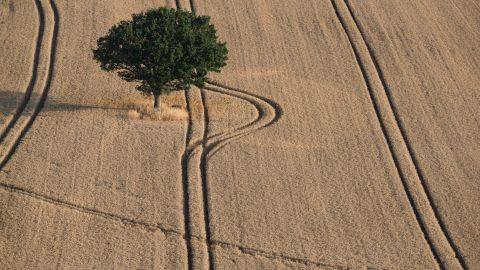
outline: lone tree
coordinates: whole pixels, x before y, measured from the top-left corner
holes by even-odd
[[[207,79],[207,75],[209,71],[219,72],[221,67],[226,65],[228,51],[225,44],[218,41],[215,28],[210,22],[210,16],[198,16],[187,11],[167,8],[163,7],[132,15],[132,20],[120,22],[112,27],[107,35],[98,39],[97,44],[98,48],[93,50],[93,58],[100,63],[102,69],[108,71],[117,71],[120,77],[129,82],[138,82],[136,89],[147,95],[154,95],[154,107],[157,111],[160,106],[160,95],[179,90],[189,90],[191,85],[203,87]]]

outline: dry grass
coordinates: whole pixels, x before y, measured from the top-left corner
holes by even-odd
[[[162,108],[158,111],[153,111],[152,113],[143,115],[144,119],[154,120],[159,121],[180,121],[188,119],[188,114],[184,109],[172,107],[167,107],[169,108]]]
[[[137,120],[141,118],[141,114],[137,111],[132,109],[133,110],[128,110],[128,114],[127,114],[129,119],[132,120]]]
[[[133,93],[120,100],[110,100],[101,102],[104,107],[112,107],[127,110],[127,114],[128,118],[133,120],[142,119],[157,121],[181,121],[188,118],[188,114],[186,108],[185,100],[183,91],[177,91],[161,97],[161,110],[157,112],[154,111],[152,97],[145,96],[139,93]],[[235,98],[229,98],[225,96],[214,93],[206,94],[209,107],[209,116],[215,119],[233,123],[237,120],[242,119],[251,119],[255,117],[255,113],[254,108],[250,104]],[[199,99],[199,93],[192,95],[190,102],[191,116],[194,121],[201,121],[203,118],[203,107],[201,99]],[[199,91],[193,89],[189,91]]]
[[[183,232],[186,214],[193,234],[205,240],[207,219],[213,237],[237,246],[213,248],[213,259],[218,269],[287,268],[358,268],[429,269],[438,268],[431,251],[438,249],[447,269],[456,269],[454,259],[430,208],[436,206],[447,230],[471,269],[480,269],[479,250],[480,234],[474,232],[480,222],[478,179],[480,173],[479,100],[478,95],[480,56],[475,46],[480,38],[477,30],[479,9],[472,0],[445,1],[421,0],[405,6],[403,1],[349,1],[379,64],[388,89],[384,89],[360,34],[343,1],[255,1],[196,1],[198,14],[210,15],[219,35],[229,46],[229,65],[213,78],[232,86],[273,100],[281,106],[283,115],[275,124],[238,139],[215,152],[197,151],[186,157],[185,138],[191,147],[207,134],[226,134],[244,127],[258,116],[254,106],[243,100],[216,92],[204,91],[209,120],[206,130],[203,120],[205,111],[197,87],[189,92],[190,130],[186,130],[185,93],[181,91],[162,97],[162,110],[154,112],[152,98],[143,96],[114,74],[107,74],[91,59],[91,47],[111,26],[135,13],[164,4],[172,6],[175,1],[86,1],[55,1],[59,12],[59,32],[54,74],[45,107],[0,173],[0,184],[17,188],[0,190],[1,213],[0,254],[3,269],[50,269],[53,261],[60,268],[101,268],[183,269],[187,263],[185,238],[177,234],[163,235],[157,228]],[[0,6],[0,124],[15,111],[29,84],[38,25],[34,1],[11,0],[9,7]],[[45,10],[45,25],[35,91],[42,91],[45,84],[52,29],[52,14],[48,0],[39,0]],[[389,91],[408,138],[433,199],[429,203],[391,111],[385,90]],[[192,267],[203,265],[208,254],[205,246],[189,241],[194,257]],[[139,222],[134,226],[122,226],[117,217]],[[358,59],[354,56],[344,27],[358,50]],[[257,249],[269,252],[238,252],[238,247]],[[369,90],[359,66],[363,66],[366,77],[371,81]],[[426,234],[417,225],[423,220]],[[430,248],[425,239],[431,235],[432,244]],[[188,0],[180,0],[184,7],[189,8]],[[332,2],[340,7],[337,17]],[[190,157],[187,166],[179,160]]]
[[[144,119],[142,120],[163,121],[182,121],[188,119],[188,115],[187,111],[181,108],[171,107],[161,108],[160,110],[156,111],[150,108],[146,110],[130,109],[127,114],[130,120],[137,120]]]
[[[128,119],[135,120],[169,121],[182,121],[188,119],[188,114],[185,108],[182,91],[177,93],[172,93],[162,97],[162,104],[160,110],[156,111],[153,107],[153,101],[150,97],[146,97],[139,94],[133,94],[130,96],[117,102],[117,106],[121,108],[128,109],[127,113]]]

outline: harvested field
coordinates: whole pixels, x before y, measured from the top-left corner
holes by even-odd
[[[473,0],[444,1],[422,0],[407,3],[400,0],[353,1],[349,0],[264,1],[260,0],[155,0],[127,1],[12,0],[0,2],[0,245],[1,269],[338,269],[480,269],[480,210],[478,206],[480,165],[480,5]],[[220,37],[229,46],[229,64],[203,87],[162,96],[163,111],[153,112],[151,100],[134,91],[135,86],[101,70],[91,57],[97,38],[105,34],[112,25],[134,13],[162,5],[211,16]]]

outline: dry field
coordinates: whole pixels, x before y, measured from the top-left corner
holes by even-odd
[[[475,0],[369,0],[281,0],[110,0],[9,0],[0,2],[0,269],[400,269],[480,269],[480,68],[480,4]],[[220,38],[228,43],[230,63],[203,88],[168,95],[162,102],[172,108],[163,115],[148,115],[152,102],[135,92],[134,86],[100,70],[91,53],[97,39],[115,23],[145,9],[162,6],[180,8],[211,16]]]

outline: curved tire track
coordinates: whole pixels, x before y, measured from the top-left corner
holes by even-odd
[[[6,146],[5,153],[0,153],[0,170],[3,169],[15,152],[22,139],[23,139],[33,124],[36,118],[44,106],[51,86],[53,75],[55,59],[55,53],[57,45],[59,21],[58,10],[53,0],[49,0],[49,3],[53,16],[52,20],[53,26],[52,34],[50,42],[50,50],[47,61],[49,62],[47,71],[46,80],[40,95],[40,98],[36,104],[32,104],[32,97],[33,90],[38,81],[38,70],[40,53],[45,26],[45,13],[42,4],[40,0],[35,0],[35,4],[39,13],[40,23],[39,37],[35,51],[33,72],[31,80],[22,104],[19,107],[15,116],[2,136],[0,143],[5,143],[8,136],[13,136],[12,143]],[[25,110],[29,105],[34,106],[34,109],[31,115],[27,117],[25,124],[19,123],[19,119],[23,115]]]
[[[218,151],[232,141],[240,138],[249,134],[270,126],[277,122],[284,113],[279,104],[270,99],[250,93],[242,89],[231,87],[225,84],[210,80],[208,82],[211,86],[207,85],[204,89],[211,91],[237,98],[247,102],[254,106],[256,108],[258,115],[255,120],[241,127],[237,128],[230,132],[228,132],[214,136],[208,138],[209,142],[206,147],[206,148],[209,159]]]
[[[189,95],[185,90],[185,95],[186,105],[189,117],[185,139],[185,149],[181,160],[184,203],[184,217],[187,251],[187,266],[189,270],[193,269],[194,259],[194,252],[192,242],[192,230],[190,206],[189,186],[192,179],[190,179],[189,164],[191,158],[200,151],[200,162],[198,168],[200,175],[205,233],[205,240],[207,248],[207,257],[206,259],[209,269],[215,269],[212,248],[216,243],[212,239],[212,235],[210,223],[211,217],[210,212],[209,191],[207,177],[208,162],[212,156],[224,147],[235,140],[267,127],[278,121],[283,113],[281,108],[275,101],[250,93],[245,90],[228,86],[229,85],[212,80],[208,80],[206,85],[200,91],[200,96],[203,113],[203,130],[202,139],[192,143],[192,116]],[[217,133],[213,135],[209,135],[209,120],[208,108],[205,98],[205,91],[213,92],[242,100],[254,106],[257,112],[257,117],[251,121],[240,126],[227,131]],[[190,9],[192,13],[196,14],[196,7],[195,0],[189,0]],[[182,8],[180,0],[175,1],[178,10]]]
[[[228,86],[225,84],[209,80],[207,85],[200,91],[208,91],[239,99],[251,104],[256,108],[258,115],[255,119],[241,126],[225,132],[221,132],[208,137],[208,109],[206,105],[204,96],[202,93],[202,103],[205,109],[204,120],[205,124],[204,137],[201,141],[196,142],[187,147],[182,159],[182,168],[184,168],[184,176],[188,185],[188,163],[191,157],[197,152],[201,151],[200,156],[200,163],[199,167],[202,185],[203,209],[204,214],[205,228],[208,256],[209,269],[215,269],[213,262],[213,254],[211,248],[214,242],[211,237],[210,214],[210,206],[208,192],[209,191],[207,177],[208,162],[213,156],[217,152],[227,145],[236,140],[267,127],[278,121],[283,113],[280,106],[272,100],[259,96],[251,94],[244,90]],[[186,220],[190,221],[188,214],[185,210],[187,216],[184,221],[190,226]],[[192,258],[189,256],[189,265],[190,267]],[[191,234],[185,238],[191,239]],[[187,109],[189,109],[189,104],[187,101]],[[189,254],[193,252],[190,249]],[[191,247],[186,248],[191,249]]]
[[[279,105],[272,101],[263,97],[257,96],[241,89],[230,87],[224,84],[219,83],[212,81],[208,81],[212,86],[205,86],[204,89],[210,91],[219,93],[243,100],[251,104],[256,108],[258,115],[256,119],[246,124],[231,131],[208,137],[208,113],[204,97],[202,98],[205,110],[206,122],[204,139],[202,146],[203,150],[200,159],[200,173],[201,171],[204,211],[206,237],[207,241],[209,269],[215,269],[212,250],[211,251],[212,242],[210,221],[211,217],[209,210],[210,206],[208,191],[209,190],[207,178],[208,162],[213,155],[221,149],[235,140],[272,125],[280,119],[282,112]]]
[[[213,258],[212,247],[213,243],[210,222],[211,217],[210,212],[209,193],[207,177],[207,164],[210,158],[218,151],[228,144],[235,140],[261,129],[269,126],[277,121],[281,117],[282,111],[278,104],[269,99],[252,94],[247,91],[229,86],[212,80],[208,80],[207,84],[200,92],[201,103],[203,108],[203,138],[199,141],[192,143],[192,116],[189,98],[189,94],[185,92],[186,105],[189,117],[185,139],[185,149],[181,159],[183,192],[184,200],[184,224],[186,237],[187,253],[187,266],[189,270],[193,269],[194,257],[194,253],[192,241],[192,231],[189,189],[190,181],[189,162],[192,156],[200,151],[200,161],[198,170],[200,171],[203,212],[205,231],[205,240],[207,248],[207,257],[206,259],[209,269],[215,269]],[[205,91],[209,91],[217,93],[246,101],[255,107],[258,113],[257,118],[241,126],[228,131],[218,133],[214,135],[209,135],[209,120],[208,109],[205,98]],[[196,5],[194,0],[189,0],[190,9],[192,13],[196,14]],[[175,1],[178,10],[182,8],[180,0]]]
[[[0,132],[0,144],[2,144],[5,140],[10,131],[13,129],[20,117],[26,108],[29,101],[32,95],[38,76],[38,70],[40,59],[40,55],[45,28],[45,14],[42,6],[39,0],[35,0],[34,3],[36,7],[38,19],[38,29],[36,35],[36,43],[34,51],[33,64],[31,70],[31,74],[29,82],[22,100],[18,106],[15,112],[13,117],[7,122],[5,129]]]

